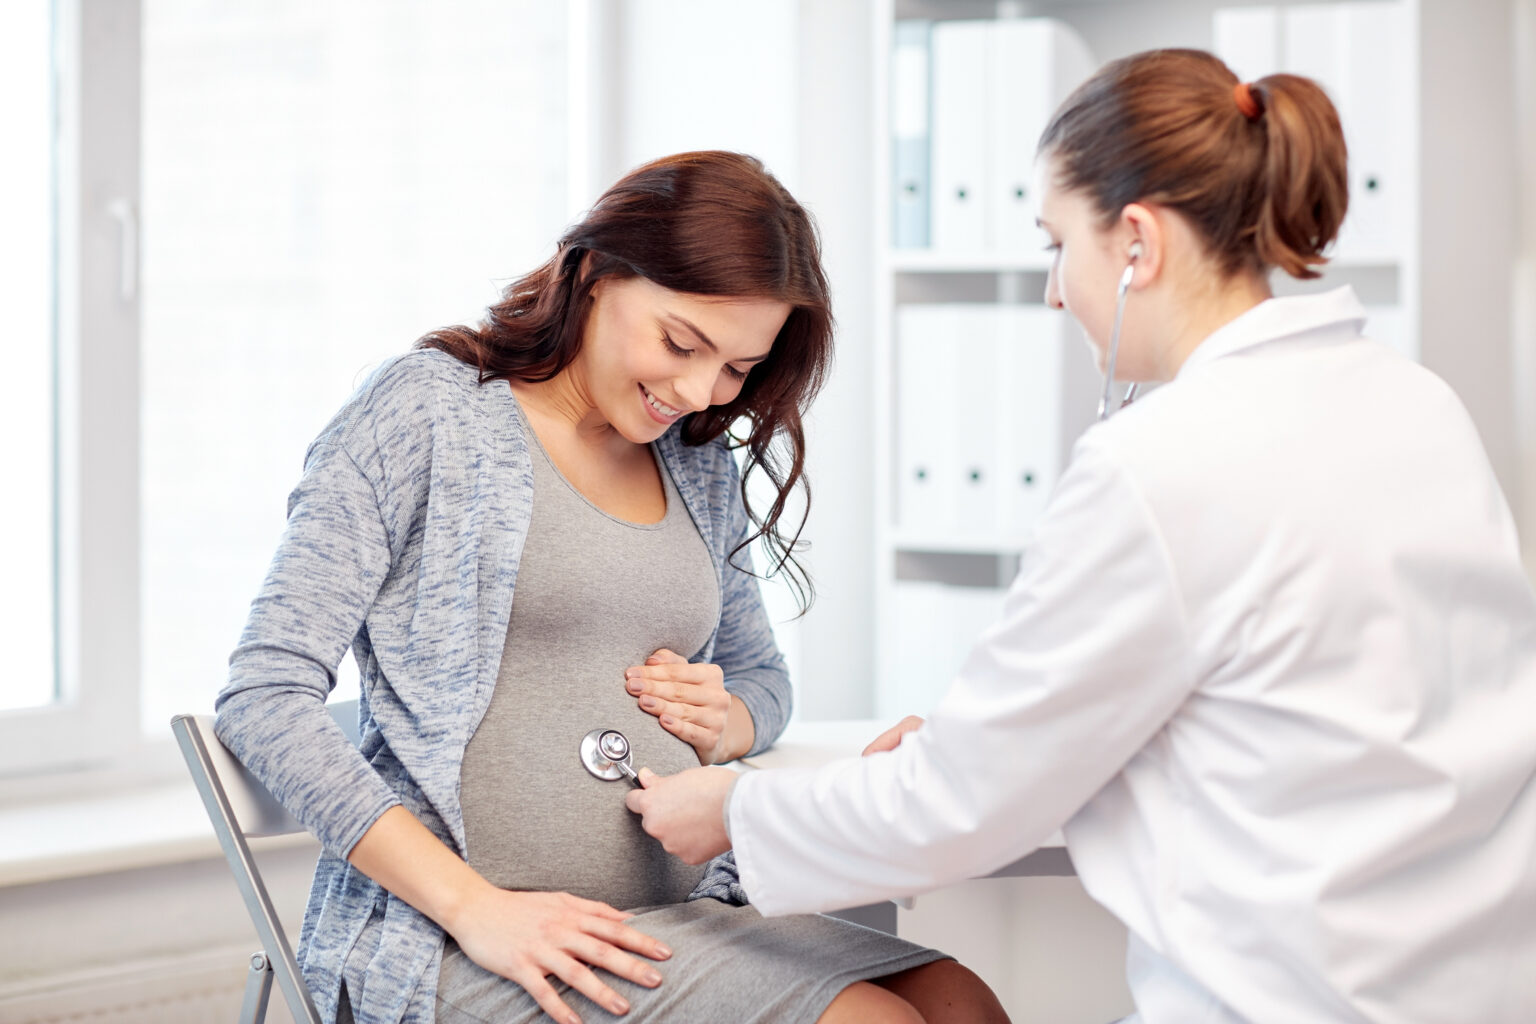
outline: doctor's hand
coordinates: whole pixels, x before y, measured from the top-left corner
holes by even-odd
[[[897,724],[884,732],[874,740],[862,751],[861,756],[868,756],[875,753],[893,750],[899,745],[907,734],[917,731],[925,723],[923,718],[916,716],[908,716]]]
[[[725,829],[723,811],[726,798],[739,775],[730,769],[702,767],[663,777],[643,767],[638,774],[644,789],[632,790],[626,795],[626,807],[641,815],[644,831],[660,841],[665,850],[688,864],[700,864],[730,849],[731,843]]]
[[[702,765],[716,764],[739,757],[751,749],[755,733],[751,717],[744,704],[725,689],[722,668],[712,664],[693,664],[670,650],[657,650],[642,666],[632,666],[626,670],[626,688],[644,711],[656,717],[663,728],[694,748]]]
[[[662,983],[661,974],[649,963],[630,955],[630,951],[660,961],[672,954],[661,942],[625,924],[632,915],[605,904],[565,893],[494,890],[466,903],[448,930],[473,962],[522,986],[553,1020],[564,1022],[579,1020],[548,979],[552,975],[617,1016],[627,1013],[630,1005],[592,969],[598,968],[651,989]]]

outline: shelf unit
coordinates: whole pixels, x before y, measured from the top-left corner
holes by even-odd
[[[1505,205],[1513,198],[1514,139],[1497,115],[1469,117],[1490,96],[1503,105],[1513,76],[1505,4],[1462,4],[1455,0],[1377,0],[1396,4],[1404,17],[1400,41],[1409,80],[1400,97],[1402,165],[1393,169],[1396,187],[1406,191],[1395,247],[1345,247],[1317,281],[1274,280],[1278,295],[1352,285],[1366,306],[1395,311],[1390,341],[1447,379],[1470,406],[1509,494],[1515,494],[1515,443],[1509,327],[1513,226]],[[1026,543],[1027,529],[983,537],[905,528],[897,522],[897,313],[904,305],[943,303],[1039,304],[1050,262],[1044,251],[941,251],[892,247],[891,51],[898,19],[1057,18],[1079,33],[1098,63],[1151,47],[1182,46],[1213,49],[1216,10],[1261,7],[1238,0],[1056,0],[1034,3],[976,3],[957,0],[871,0],[873,203],[875,278],[873,285],[874,599],[876,653],[875,710],[884,716],[925,710],[893,695],[904,666],[923,642],[898,615],[898,587],[923,580],[960,588],[1006,584]],[[1099,384],[1085,345],[1076,347],[1080,363],[1066,378],[1062,402],[1082,407],[1081,429],[1090,425]],[[1486,255],[1481,267],[1458,263],[1456,251]],[[1460,142],[1460,151],[1438,144],[1442,135]],[[1470,147],[1493,163],[1465,159]],[[1447,331],[1458,319],[1467,322],[1468,332]],[[1419,39],[1436,39],[1436,46],[1425,52]],[[948,679],[938,679],[930,689],[935,697]],[[1437,138],[1437,146],[1424,147],[1420,138]],[[968,623],[973,636],[986,622]],[[1483,302],[1469,313],[1467,301]]]

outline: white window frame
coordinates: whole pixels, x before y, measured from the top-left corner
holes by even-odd
[[[58,127],[56,183],[57,509],[57,701],[42,707],[0,711],[0,803],[180,779],[185,774],[170,738],[151,740],[141,735],[141,678],[140,325],[138,212],[140,208],[142,0],[55,0],[54,66]],[[608,160],[614,110],[610,71],[618,0],[570,0],[567,86],[569,97],[568,181],[572,197],[593,195]]]
[[[140,0],[56,0],[55,63],[58,132],[56,257],[57,437],[58,701],[48,706],[0,713],[0,774],[106,763],[139,743],[138,546],[138,373],[137,210],[139,194],[139,51],[120,42],[139,35]]]

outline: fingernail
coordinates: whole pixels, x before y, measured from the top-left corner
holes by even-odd
[[[657,956],[664,959],[668,958],[672,955],[672,951],[666,946],[658,943],[655,947],[655,952]],[[659,981],[659,975],[657,975],[658,979]]]
[[[649,970],[644,973],[642,977],[643,983],[650,986],[655,986],[660,984],[662,980],[660,973],[654,970]]]
[[[580,1017],[575,1012],[571,1012],[566,1019],[568,1024],[581,1024]]]
[[[627,682],[626,687],[631,694],[638,694],[642,692],[643,688],[643,683],[637,679],[632,679]]]
[[[640,706],[647,709],[651,709],[657,707],[657,702],[655,698],[647,695],[640,698]]]
[[[616,997],[609,1005],[610,1010],[617,1014],[624,1014],[628,1012],[629,1008],[627,1001],[622,998]]]
[[[626,670],[625,675],[627,679],[632,679],[637,678],[640,674],[640,670],[636,667],[631,667]]]
[[[662,715],[660,721],[667,726],[671,726],[676,724],[676,720],[670,715]]]

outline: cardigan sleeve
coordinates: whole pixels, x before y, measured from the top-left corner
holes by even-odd
[[[792,708],[792,690],[785,662],[777,647],[748,548],[730,553],[749,536],[750,523],[741,496],[740,480],[734,457],[722,442],[719,453],[727,465],[723,487],[726,506],[726,544],[723,550],[721,619],[712,660],[722,669],[726,690],[741,699],[752,716],[754,727],[754,743],[747,756],[761,752],[771,746],[787,726]]]
[[[318,837],[327,850],[344,857],[378,817],[400,800],[334,723],[324,704],[335,683],[335,670],[358,632],[391,564],[390,544],[374,487],[348,452],[334,440],[324,439],[312,447],[300,482],[290,497],[287,526],[230,663],[229,681],[217,699],[216,734],[289,811]]]

